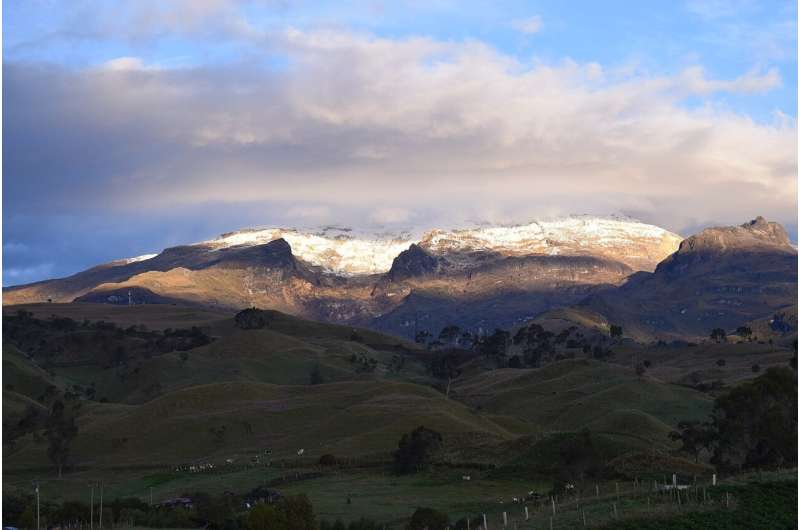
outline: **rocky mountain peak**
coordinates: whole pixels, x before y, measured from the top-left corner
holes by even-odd
[[[420,246],[414,243],[410,245],[408,249],[400,253],[394,260],[391,268],[389,272],[389,278],[394,281],[401,280],[410,277],[421,276],[438,271],[439,263],[438,259],[430,254]]]
[[[709,252],[716,253],[734,251],[781,250],[789,252],[795,252],[786,231],[779,223],[767,221],[764,217],[759,216],[754,219],[738,226],[708,228],[684,240],[679,247],[678,254],[684,254]]]

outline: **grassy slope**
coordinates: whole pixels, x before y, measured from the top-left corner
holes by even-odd
[[[170,465],[206,458],[221,460],[235,454],[257,454],[268,448],[273,450],[276,457],[287,457],[304,447],[306,458],[316,458],[327,452],[352,456],[392,451],[401,435],[420,425],[434,426],[443,433],[470,433],[487,434],[499,441],[513,437],[509,431],[429,388],[407,383],[363,381],[309,386],[281,386],[258,383],[222,383],[198,386],[171,393],[138,406],[93,403],[86,406],[79,437],[74,444],[74,460],[81,465],[130,465],[160,463]],[[46,465],[44,447],[29,444],[14,455],[8,467]],[[226,428],[225,440],[218,443],[210,428]]]
[[[588,427],[597,431],[618,432],[647,439],[662,440],[665,433],[680,420],[706,417],[711,407],[711,399],[696,391],[650,379],[637,377],[631,370],[616,365],[585,360],[566,360],[537,369],[516,370],[504,369],[477,375],[459,383],[455,388],[458,396],[467,402],[494,413],[512,415],[552,431],[573,431]]]

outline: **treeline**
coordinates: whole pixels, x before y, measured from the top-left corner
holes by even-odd
[[[60,364],[96,364],[106,368],[123,365],[137,358],[146,358],[176,351],[184,352],[211,343],[213,339],[197,326],[185,329],[148,330],[144,325],[119,326],[112,322],[84,320],[80,322],[70,318],[53,316],[48,319],[37,318],[30,312],[19,310],[16,314],[3,317],[3,341],[13,345],[26,354],[41,361],[44,368],[50,370]]]
[[[424,345],[430,350],[437,353],[430,362],[431,374],[444,380],[455,377],[456,367],[472,357],[481,356],[499,368],[506,367],[515,368],[538,367],[545,363],[581,356],[601,360],[613,359],[614,353],[611,347],[623,337],[622,326],[611,325],[608,334],[597,333],[590,336],[585,334],[575,326],[568,327],[556,333],[548,330],[535,322],[518,329],[514,334],[504,329],[495,329],[493,333],[487,335],[473,334],[454,325],[445,326],[435,338],[428,332],[424,331],[417,334],[416,342]]]

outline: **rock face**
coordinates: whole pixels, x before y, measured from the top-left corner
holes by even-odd
[[[630,334],[642,337],[707,336],[711,329],[719,327],[730,331],[753,320],[797,307],[797,253],[782,226],[759,217],[740,226],[709,228],[683,241],[677,251],[659,264],[654,273],[637,273],[622,286],[587,298],[582,305],[627,328]]]
[[[177,302],[233,308],[255,306],[275,309],[314,319],[371,326],[410,337],[421,328],[435,333],[446,324],[456,324],[471,330],[508,327],[550,308],[568,305],[623,282],[636,271],[653,271],[659,262],[678,248],[680,237],[660,228],[626,219],[574,217],[516,226],[486,227],[464,230],[432,230],[415,239],[408,234],[366,235],[337,227],[308,232],[286,229],[245,230],[222,235],[214,240],[166,249],[157,255],[116,261],[64,278],[4,289],[4,303],[86,300],[127,303],[127,291],[137,292],[145,302]]]

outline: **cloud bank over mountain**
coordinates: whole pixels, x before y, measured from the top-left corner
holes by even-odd
[[[468,220],[519,221],[550,215],[623,212],[683,234],[712,223],[730,223],[765,212],[796,231],[796,118],[777,109],[768,119],[756,119],[726,103],[725,97],[761,97],[785,83],[779,69],[763,63],[729,78],[714,77],[697,61],[663,73],[632,62],[614,64],[514,54],[476,38],[450,39],[416,35],[386,36],[344,27],[260,27],[242,16],[237,2],[166,3],[170,10],[147,2],[122,14],[121,20],[147,20],[121,36],[126,40],[152,39],[164,33],[219,40],[240,50],[232,59],[184,64],[125,55],[75,66],[40,60],[7,59],[4,68],[4,191],[11,210],[5,221],[19,231],[44,212],[65,217],[89,210],[111,222],[143,212],[165,221],[178,211],[200,211],[214,203],[218,216],[235,223],[249,221],[240,209],[264,211],[258,224],[356,222],[378,225],[454,225]],[[86,29],[94,39],[120,25],[102,23],[102,11]],[[13,232],[6,232],[11,244],[26,243]]]

